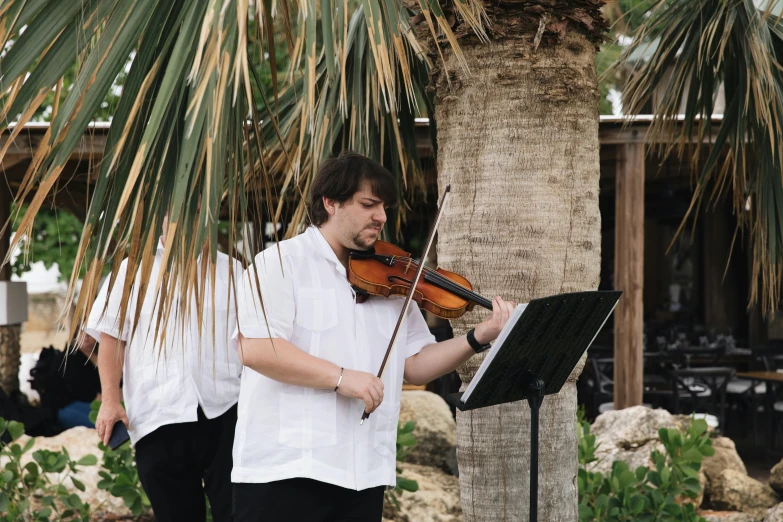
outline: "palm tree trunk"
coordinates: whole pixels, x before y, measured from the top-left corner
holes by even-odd
[[[0,386],[6,394],[11,394],[19,389],[19,381],[18,377],[20,362],[20,345],[21,325],[4,325],[0,326]]]
[[[499,295],[517,302],[559,293],[596,289],[599,281],[600,254],[598,94],[594,63],[595,47],[586,37],[575,32],[566,34],[559,46],[533,48],[532,37],[486,45],[461,42],[472,75],[462,74],[453,55],[446,57],[452,86],[448,86],[442,71],[436,79],[436,120],[438,124],[438,185],[451,184],[453,193],[439,229],[438,263],[468,277],[479,292],[488,297]],[[457,437],[462,506],[465,521],[528,520],[529,503],[529,409],[526,403],[516,403],[457,414]],[[577,446],[575,428],[576,380],[582,369],[584,357],[559,394],[545,397],[541,413],[539,465],[539,521],[577,521]],[[484,312],[473,312],[454,322],[455,335],[462,334],[484,316]],[[482,359],[476,356],[459,371],[464,385],[469,382]]]

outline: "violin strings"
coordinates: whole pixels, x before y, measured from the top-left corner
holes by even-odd
[[[437,271],[425,266],[423,270],[424,272],[428,273],[433,277],[437,279],[441,282],[445,284],[455,285],[464,290],[469,292],[471,291],[458,283],[440,274]],[[416,262],[411,258],[396,258],[395,261],[405,261],[408,265],[407,269],[411,264]]]
[[[423,271],[429,275],[438,282],[447,287],[446,289],[456,293],[464,293],[462,297],[471,298],[475,301],[489,301],[481,295],[474,292],[454,281],[436,272],[437,271],[425,266]],[[411,262],[414,262],[411,257],[405,258],[398,257],[400,258],[395,258],[394,262],[400,261],[407,262],[409,267]]]
[[[470,290],[442,275],[434,272],[428,272],[434,279],[438,280],[440,285],[444,288],[459,296],[476,303],[491,310],[492,308],[492,303],[481,295]]]

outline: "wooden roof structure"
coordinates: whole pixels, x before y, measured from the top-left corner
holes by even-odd
[[[69,210],[83,222],[85,218],[90,196],[98,172],[96,168],[102,158],[110,123],[97,123],[90,126],[79,141],[77,146],[71,155],[61,176],[63,182],[59,183],[48,197],[47,202],[50,206]],[[49,128],[48,123],[28,123],[12,142],[0,164],[5,182],[3,185],[9,189],[11,198],[15,196],[30,165],[34,154]],[[5,147],[14,129],[12,126],[0,135],[0,147]]]
[[[90,195],[96,179],[98,167],[102,158],[110,123],[100,122],[89,126],[72,154],[61,177],[62,181],[49,197],[47,203],[54,207],[67,209],[82,220],[86,214]],[[611,116],[601,116],[599,127],[599,141],[601,145],[601,160],[602,184],[613,182],[615,177],[618,145],[642,143],[653,117],[642,115],[628,119]],[[48,123],[28,123],[15,139],[0,163],[0,167],[11,197],[15,196],[40,142],[44,137],[49,127]],[[435,187],[437,182],[428,118],[418,118],[416,140],[420,155],[425,166],[428,184]],[[647,172],[666,171],[668,176],[675,174],[687,175],[688,167],[674,157],[665,159],[665,169],[660,168],[661,158],[649,157]],[[0,148],[6,145],[14,126],[0,134]],[[718,116],[712,119],[717,123],[722,119]],[[717,124],[712,132],[717,132]]]

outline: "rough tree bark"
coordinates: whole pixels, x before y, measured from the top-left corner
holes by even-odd
[[[437,251],[439,264],[467,276],[481,294],[490,297],[497,295],[519,302],[553,294],[596,289],[599,283],[600,253],[598,102],[594,39],[583,31],[568,31],[535,48],[535,25],[525,34],[522,26],[518,37],[496,39],[490,44],[460,41],[472,74],[462,73],[453,54],[446,54],[450,85],[442,69],[435,74],[439,186],[451,183],[453,193],[439,229]],[[529,507],[529,409],[526,402],[458,413],[457,428],[462,507],[465,521],[527,520]],[[575,426],[576,380],[584,365],[584,357],[559,394],[544,398],[540,431],[539,521],[577,520],[577,451]],[[484,311],[475,311],[452,323],[459,336],[483,317]],[[459,371],[464,385],[468,384],[482,359],[476,356]]]

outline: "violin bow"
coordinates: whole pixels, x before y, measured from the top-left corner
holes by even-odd
[[[406,297],[399,317],[380,368],[377,375],[378,379],[382,378],[387,362],[392,350],[395,346],[398,333],[405,318],[417,286],[424,269],[426,259],[432,244],[444,209],[447,198],[450,192],[450,184],[446,186],[440,202],[438,212],[435,220],[432,226],[424,249],[421,255],[421,260]],[[369,413],[365,410],[361,419],[360,425],[369,417]]]

